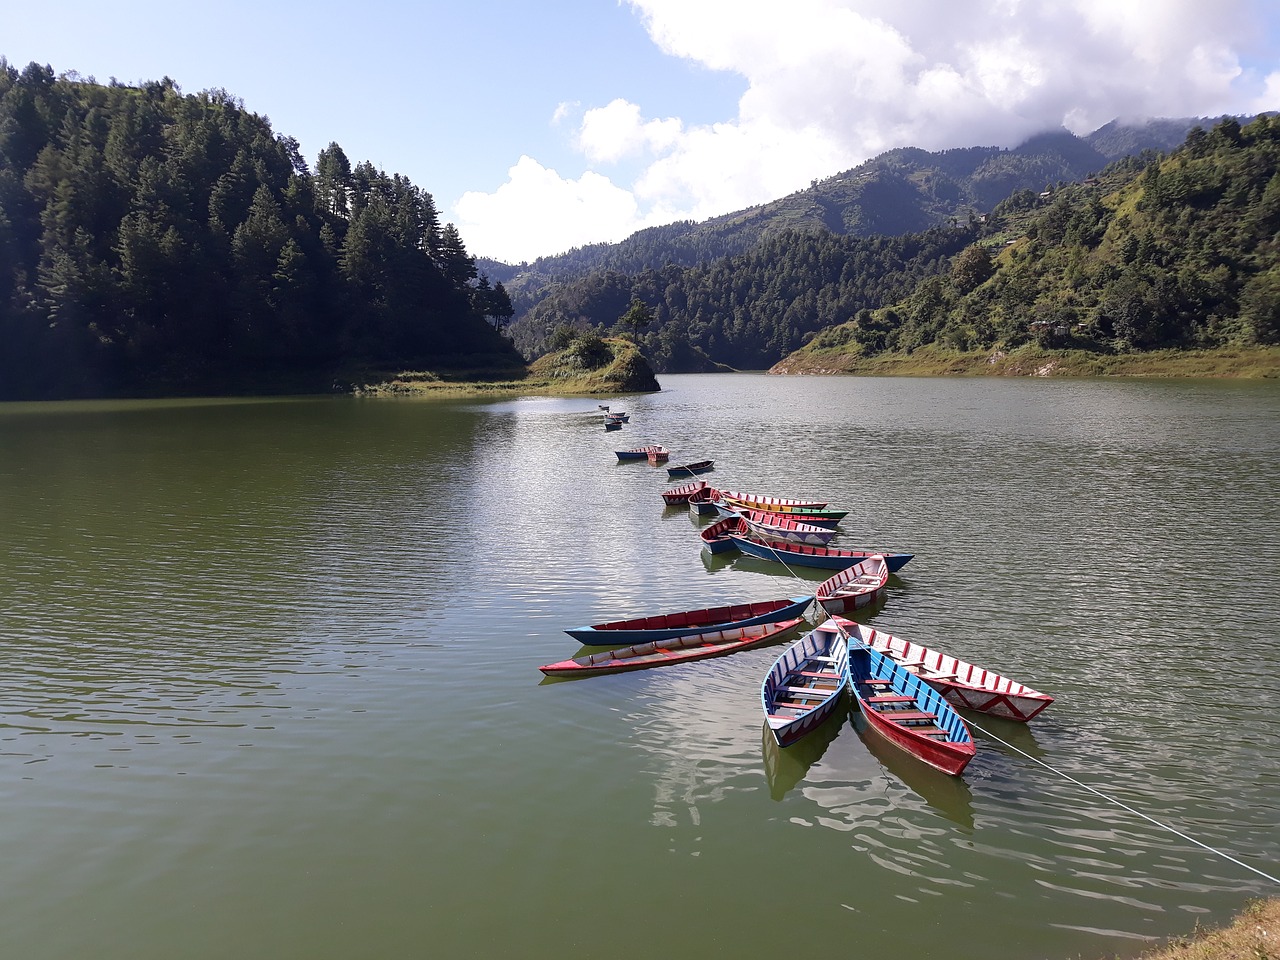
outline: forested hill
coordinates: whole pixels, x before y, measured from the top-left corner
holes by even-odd
[[[1068,187],[1045,200],[1028,196],[1007,204],[1001,222],[993,224],[947,268],[919,285],[911,295],[880,309],[861,309],[849,322],[818,334],[802,353],[783,366],[795,369],[842,368],[841,353],[865,356],[885,352],[907,353],[928,343],[961,350],[1008,350],[1033,341],[1052,349],[1075,348],[1106,354],[1166,348],[1213,348],[1280,344],[1280,116],[1264,116],[1243,127],[1235,120],[1224,120],[1209,131],[1194,129],[1183,146],[1163,160],[1117,167],[1130,175]]]
[[[1210,127],[1216,120],[1188,118],[1126,123],[1114,121],[1083,138],[1064,130],[1038,135],[1012,149],[984,146],[931,152],[914,148],[894,149],[851,169],[811,183],[810,187],[779,199],[701,222],[685,221],[641,230],[621,242],[593,244],[517,266],[481,260],[486,270],[511,288],[519,314],[537,301],[549,284],[574,280],[594,271],[610,270],[631,274],[668,265],[691,266],[746,252],[768,234],[788,230],[821,230],[857,236],[894,235],[921,231],[990,210],[999,202],[1019,189],[1039,192],[1063,182],[1080,181],[1115,160],[1147,151],[1165,152],[1177,146],[1194,126]]]
[[[1112,163],[1081,183],[1015,192],[988,213],[902,236],[860,236],[817,229],[770,233],[747,252],[690,268],[671,265],[630,275],[606,269],[554,287],[511,328],[516,341],[530,356],[543,350],[560,328],[611,327],[637,299],[652,315],[642,345],[657,372],[677,372],[713,361],[742,369],[765,369],[802,345],[872,351],[903,350],[938,341],[957,347],[1014,346],[1031,338],[1103,350],[1274,342],[1280,299],[1276,231],[1280,226],[1280,177],[1276,177],[1280,119],[1263,117],[1246,127],[1227,119],[1208,132],[1194,127],[1184,146],[1167,159],[1153,153]]]
[[[505,318],[511,311],[503,290],[478,277],[475,263],[452,224],[441,226],[432,196],[402,177],[349,161],[337,143],[323,151],[311,173],[295,142],[222,90],[184,96],[168,78],[137,87],[55,77],[50,68],[32,64],[20,72],[0,57],[0,399],[325,389],[355,367],[523,367],[522,359],[485,318]]]

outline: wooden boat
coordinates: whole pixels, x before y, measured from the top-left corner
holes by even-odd
[[[691,476],[711,471],[714,466],[714,461],[710,460],[703,460],[667,468],[668,474],[672,479],[684,476]]]
[[[623,424],[619,421],[604,421],[604,427],[606,431],[615,430],[621,430]]]
[[[690,511],[692,515],[701,516],[715,515],[719,512],[714,499],[719,492],[714,488],[709,486],[702,490],[692,495],[688,501]]]
[[[848,515],[848,511],[828,508],[798,508],[794,510],[781,511],[745,506],[736,501],[726,499],[722,496],[713,499],[718,510],[722,515],[732,512],[745,513],[749,512],[770,513],[776,516],[783,516],[813,524],[834,527]]]
[[[569,629],[564,631],[582,644],[613,647],[664,639],[715,630],[723,630],[763,623],[775,622],[803,615],[813,600],[812,595],[714,607],[628,619]]]
[[[738,516],[726,516],[717,520],[701,530],[699,534],[702,541],[702,549],[713,555],[727,552],[737,548],[733,536],[744,536],[747,532],[745,520]]]
[[[975,754],[975,744],[965,723],[937,691],[900,666],[891,658],[863,644],[850,642],[847,666],[851,688],[860,711],[870,728],[890,742],[945,773],[958,776]],[[849,632],[853,624],[834,617],[828,624],[835,622],[838,629]]]
[[[650,463],[655,464],[661,462],[666,462],[669,458],[670,454],[668,450],[661,445],[657,445],[654,449],[650,450],[647,457]]]
[[[669,489],[662,493],[662,498],[667,505],[685,505],[693,495],[706,488],[706,481],[692,481]]]
[[[830,505],[825,501],[805,500],[758,495],[734,491],[726,491],[722,490],[719,497],[725,501],[734,502],[745,507],[783,513],[804,509],[825,509]]]
[[[951,705],[1011,720],[1026,722],[1036,716],[1051,704],[1054,698],[994,672],[940,652],[857,623],[849,622],[850,642],[860,642],[885,655],[938,691]]]
[[[636,460],[647,459],[651,451],[661,449],[659,445],[649,445],[625,450],[614,451],[618,460]]]
[[[601,404],[597,406],[602,412],[608,413],[610,409],[610,405]]]
[[[638,644],[553,663],[539,667],[544,675],[562,677],[581,677],[624,672],[683,663],[729,655],[736,652],[766,645],[783,639],[805,621],[797,617],[780,621],[705,632]]]
[[[604,416],[605,422],[614,422],[625,423],[629,422],[629,415],[624,412],[612,413],[605,412]]]
[[[780,513],[733,506],[719,502],[715,505],[722,516],[738,515],[754,523],[784,523],[797,522],[832,530],[837,528],[840,519],[823,515],[822,513],[799,512],[791,513]]]
[[[776,660],[762,682],[761,699],[766,721],[779,746],[788,746],[815,729],[836,709],[847,683],[848,671],[848,650],[846,638],[829,620],[796,641]]]
[[[735,546],[745,555],[783,563],[789,566],[803,566],[839,570],[852,566],[875,555],[882,555],[890,572],[896,572],[912,558],[913,554],[867,550],[847,549],[782,542],[770,542],[748,535],[730,534]]]
[[[752,534],[770,542],[783,541],[826,546],[836,534],[835,530],[773,515],[776,519],[756,521],[744,516],[743,518]]]
[[[837,615],[851,612],[856,609],[884,601],[887,592],[888,566],[883,556],[874,555],[837,573],[820,584],[816,591],[816,598],[828,614]]]

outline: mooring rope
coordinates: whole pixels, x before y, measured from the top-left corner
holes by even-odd
[[[1258,875],[1280,886],[1280,879],[1246,863],[1167,824],[1073,777],[1003,739],[972,720],[965,718],[966,724],[1066,780],[1131,813],[1195,845]],[[777,562],[781,563],[791,577],[806,584],[810,583],[798,575],[771,544],[766,544]],[[851,635],[832,617],[833,623],[838,631],[847,641]],[[818,604],[815,596],[814,603]]]
[[[1103,792],[1073,777],[1003,739],[972,720],[965,718],[966,723],[992,739],[1013,750],[1066,780],[1187,841],[1252,872],[1280,886],[1280,879],[1248,864],[1175,828],[1156,819],[1126,803]]]

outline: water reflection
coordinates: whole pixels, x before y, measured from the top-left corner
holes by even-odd
[[[762,752],[771,798],[776,801],[782,800],[806,775],[813,764],[819,761],[840,732],[848,714],[847,707],[835,711],[810,733],[795,743],[785,748],[780,747],[767,723],[762,725]]]
[[[851,725],[866,748],[878,761],[887,774],[899,780],[942,816],[970,833],[974,827],[974,811],[972,790],[962,777],[951,776],[935,769],[888,742],[869,727],[857,712],[851,718]]]

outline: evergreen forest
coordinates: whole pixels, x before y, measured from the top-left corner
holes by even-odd
[[[295,142],[223,90],[184,95],[170,79],[134,86],[100,83],[33,63],[20,71],[0,57],[0,399],[326,390],[356,370],[412,367],[523,370],[523,360],[499,329],[512,312],[505,290],[480,273],[453,224],[441,224],[432,196],[403,177],[350,161],[336,142],[321,151],[312,172]]]
[[[476,259],[426,191],[401,177],[349,159],[336,142],[322,150],[311,170],[296,142],[223,90],[184,95],[172,81],[103,84],[33,63],[20,71],[0,57],[0,399],[323,391],[398,371],[442,371],[519,379],[530,361],[586,335],[623,335],[635,341],[656,372],[770,368],[796,352],[908,353],[928,344],[961,351],[1013,349],[1025,343],[1106,353],[1280,343],[1280,117],[1167,120],[1136,126],[1110,124],[1084,139],[1057,130],[1011,149],[895,150],[776,201],[701,223],[680,222],[518,266]]]
[[[640,299],[653,315],[640,343],[658,373],[716,368],[717,363],[741,369],[767,369],[798,348],[909,352],[931,343],[958,350],[1012,349],[1027,343],[1108,353],[1162,349],[1268,345],[1280,342],[1280,117],[1263,115],[1246,124],[1226,117],[1207,130],[1195,125],[1170,153],[1145,148],[1077,180],[1052,182],[1040,190],[1016,189],[984,212],[979,202],[947,223],[897,235],[836,232],[819,226],[769,231],[745,252],[690,266],[667,265],[630,274],[606,267],[544,287],[526,307],[515,277],[517,320],[510,326],[517,345],[532,355],[563,339],[563,329],[613,328],[632,300]],[[890,161],[903,163],[908,152],[897,151]]]

